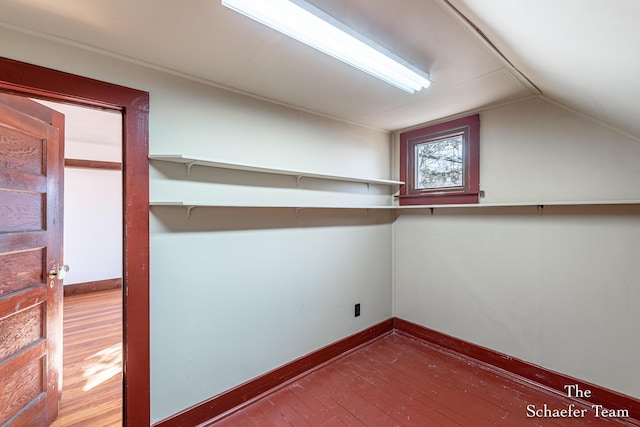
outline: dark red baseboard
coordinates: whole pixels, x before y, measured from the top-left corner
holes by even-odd
[[[533,383],[544,386],[560,393],[566,395],[565,385],[578,385],[581,390],[591,390],[591,399],[585,400],[591,404],[599,404],[609,409],[619,409],[628,410],[631,418],[640,421],[640,400],[563,374],[558,373],[495,351],[430,329],[395,317],[393,325],[395,330],[462,355],[507,372],[507,373]]]
[[[393,330],[393,319],[389,319],[365,330],[322,348],[225,392],[174,415],[155,424],[154,427],[189,427],[201,424],[235,408],[299,375],[318,367],[328,361],[360,346]]]
[[[108,279],[104,280],[80,283],[68,285],[63,286],[64,296],[69,296],[97,292],[122,288],[122,278],[116,278],[114,279]]]
[[[592,394],[588,402],[602,405],[609,409],[627,409],[634,425],[640,425],[640,400],[541,367],[477,345],[398,318],[392,318],[300,358],[163,420],[156,423],[153,427],[189,427],[210,421],[241,406],[298,376],[319,367],[325,363],[387,333],[395,330],[444,349],[478,361],[493,369],[499,369],[517,380],[526,381],[536,386],[542,386],[566,396],[565,385],[578,385],[581,390],[590,389]]]

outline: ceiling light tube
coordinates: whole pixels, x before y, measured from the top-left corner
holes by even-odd
[[[301,0],[222,0],[222,4],[261,23],[376,77],[409,93],[413,93],[429,86],[431,82],[427,73],[418,69],[335,19],[317,8]]]

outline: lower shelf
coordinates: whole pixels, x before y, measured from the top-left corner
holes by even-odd
[[[489,208],[530,207],[528,206],[542,208],[546,206],[595,206],[618,205],[640,205],[640,200],[604,200],[602,201],[554,201],[489,203],[467,204],[427,205],[394,206],[390,205],[319,205],[289,204],[227,203],[220,203],[196,201],[151,201],[149,206],[169,206],[191,208],[199,207],[242,208],[283,208],[306,209],[350,209],[373,210],[399,210],[436,209]]]
[[[276,205],[246,204],[221,204],[204,202],[174,201],[152,201],[149,206],[182,207],[187,210],[187,218],[189,218],[193,209],[197,207],[212,208],[242,208],[265,209],[296,209],[296,215],[298,211],[306,209],[320,209],[329,210],[333,209],[346,210],[375,210],[382,211],[395,209],[395,206],[360,206],[338,205],[288,205],[284,204]]]
[[[586,207],[605,206],[640,206],[640,201],[634,200],[620,200],[618,201],[590,201],[560,202],[556,201],[546,202],[494,203],[439,205],[420,205],[402,206],[378,205],[370,206],[348,205],[327,205],[259,204],[248,204],[232,203],[228,204],[208,202],[176,201],[151,201],[149,206],[180,207],[186,208],[188,218],[190,218],[192,210],[197,207],[212,208],[242,208],[265,209],[295,209],[296,215],[301,210],[309,209],[322,210],[360,210],[393,211],[399,213],[420,210],[427,210],[432,216],[436,209],[497,208],[536,207],[540,215],[546,206],[557,206],[561,207],[578,206]]]

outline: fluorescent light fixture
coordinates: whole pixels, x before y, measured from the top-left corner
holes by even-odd
[[[413,66],[335,19],[319,9],[301,0],[222,0],[222,4],[257,21],[374,76],[409,93],[414,93],[430,86],[429,75]]]

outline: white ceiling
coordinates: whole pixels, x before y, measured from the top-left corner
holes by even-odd
[[[313,4],[431,74],[433,86],[419,93],[410,95],[286,37],[222,6],[219,0],[184,0],[178,1],[140,0],[0,0],[0,24],[38,32],[231,88],[289,105],[379,129],[396,130],[538,94],[538,87],[543,95],[640,138],[640,122],[635,116],[640,106],[640,57],[635,46],[640,39],[640,27],[633,22],[640,14],[640,3],[636,0],[449,0],[332,0],[310,0]],[[487,43],[475,26],[489,39]]]
[[[636,137],[640,138],[640,79],[640,24],[640,0],[521,0],[517,1],[501,0],[452,0],[453,4],[483,32],[509,60],[539,88],[545,96]]]
[[[120,112],[109,111],[41,100],[36,101],[65,115],[65,140],[78,143],[104,145],[120,147],[122,143],[122,117]]]

